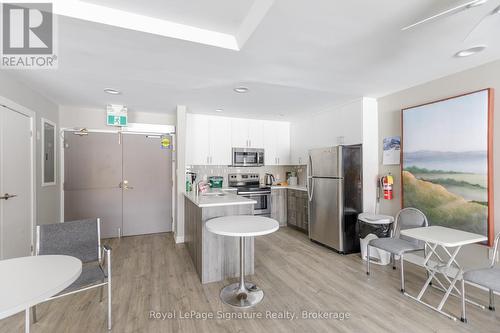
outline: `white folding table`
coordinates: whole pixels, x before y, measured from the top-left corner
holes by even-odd
[[[450,295],[461,297],[461,292],[456,286],[457,281],[461,280],[463,271],[456,258],[461,248],[466,245],[487,241],[485,236],[440,226],[425,227],[401,230],[401,235],[418,240],[423,241],[427,250],[427,253],[424,259],[424,266],[428,273],[428,278],[417,296],[413,296],[405,292],[405,295],[454,320],[458,319],[457,317],[448,313],[443,311],[443,307]],[[434,286],[433,281],[438,282],[436,288],[444,292],[444,295],[438,305],[434,306],[422,300],[423,296],[430,285]],[[483,306],[475,302],[466,299],[467,302],[482,307]],[[444,280],[438,279],[438,274],[442,276]]]
[[[0,320],[22,311],[25,311],[26,316],[25,321],[25,332],[29,332],[30,326],[30,317],[29,313],[30,307],[44,301],[60,292],[70,285],[80,276],[82,269],[82,262],[78,259],[74,257],[62,255],[41,255],[16,258],[0,261]]]

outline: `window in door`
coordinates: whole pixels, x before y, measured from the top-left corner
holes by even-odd
[[[56,185],[56,165],[55,161],[56,147],[56,124],[46,119],[42,119],[42,186]]]

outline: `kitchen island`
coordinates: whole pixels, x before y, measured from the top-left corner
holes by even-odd
[[[229,278],[239,276],[239,242],[237,238],[220,236],[209,232],[205,225],[207,221],[213,218],[231,215],[253,215],[253,208],[257,201],[238,196],[231,191],[217,190],[212,190],[204,194],[197,195],[193,192],[185,193],[185,242],[198,275],[203,284],[220,281]],[[245,273],[252,275],[254,271],[254,241],[252,237],[246,240]]]

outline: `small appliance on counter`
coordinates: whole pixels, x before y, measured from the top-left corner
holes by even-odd
[[[296,175],[296,172],[287,172],[287,181],[288,185],[293,186],[297,186],[298,182],[298,179]]]
[[[186,192],[190,192],[192,191],[192,187],[196,180],[197,176],[198,175],[194,172],[188,171],[186,173]]]
[[[273,184],[276,180],[273,174],[271,174],[267,173],[266,175],[265,173],[265,177],[264,182],[266,186],[272,186]]]
[[[223,177],[221,176],[211,176],[207,178],[211,188],[222,188],[223,186]]]

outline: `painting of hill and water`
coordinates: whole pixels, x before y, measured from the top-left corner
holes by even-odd
[[[489,143],[488,123],[490,115],[489,95],[490,89],[438,102],[403,110],[403,169],[402,173],[403,191],[403,207],[416,207],[426,214],[431,225],[440,225],[489,236],[490,217],[489,202],[489,188],[492,183],[489,173],[488,153]]]

